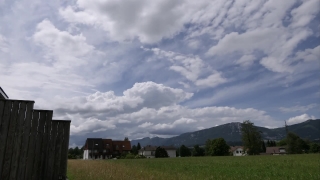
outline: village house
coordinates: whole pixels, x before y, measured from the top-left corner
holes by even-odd
[[[139,155],[142,155],[146,157],[147,158],[155,158],[155,152],[157,148],[157,146],[154,146],[148,145],[144,147],[142,147],[139,151]],[[172,146],[159,146],[162,148],[166,150],[169,157],[176,157],[176,148]]]
[[[285,147],[266,147],[266,154],[269,155],[285,155],[286,153]]]
[[[87,138],[87,139],[84,146],[84,150],[83,159],[106,159],[119,156],[123,153],[127,153],[131,151],[131,144],[129,140],[120,141],[116,140],[109,139],[95,138]]]
[[[234,156],[245,156],[246,154],[246,153],[243,149],[245,148],[242,146],[231,146],[229,152]]]

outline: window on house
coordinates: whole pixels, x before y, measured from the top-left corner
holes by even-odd
[[[241,149],[239,152],[240,153],[242,153]]]
[[[236,153],[239,153],[239,151],[236,151]]]

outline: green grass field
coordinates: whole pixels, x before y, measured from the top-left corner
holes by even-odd
[[[70,180],[94,180],[117,179],[192,179],[242,179],[268,179],[272,180],[277,179],[301,179],[305,180],[320,179],[320,154],[308,154],[304,155],[267,156],[257,156],[235,157],[230,156],[220,157],[200,157],[178,158],[152,159],[137,159],[101,160],[68,160],[68,176]]]

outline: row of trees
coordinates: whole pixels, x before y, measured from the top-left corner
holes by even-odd
[[[69,148],[68,153],[68,159],[82,159],[83,157],[83,148],[79,149],[81,148],[76,147],[74,148]]]
[[[274,141],[267,141],[267,147],[280,146],[284,146],[286,147],[286,151],[289,155],[290,154],[313,153],[317,153],[320,152],[320,145],[314,142],[309,142],[311,141],[301,139],[300,137],[292,132],[289,132],[286,127],[287,132],[286,138],[282,140],[277,143]],[[249,155],[256,155],[260,153],[261,152],[265,152],[266,147],[264,142],[262,139],[261,132],[257,130],[253,123],[248,120],[246,121],[245,121],[241,124],[242,140],[244,147]]]

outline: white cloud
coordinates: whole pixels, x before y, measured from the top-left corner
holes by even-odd
[[[255,49],[256,50],[260,49],[266,53],[267,53],[268,50],[272,48],[272,44],[277,40],[279,39],[282,34],[282,33],[281,29],[271,28],[267,28],[265,29],[256,29],[240,34],[237,32],[233,32],[229,34],[228,34],[219,41],[218,44],[212,47],[208,50],[207,54],[212,56],[217,55],[226,54],[238,51],[243,52],[246,54],[252,53]]]
[[[153,52],[157,58],[162,59],[164,59],[169,61],[173,64],[168,68],[171,70],[178,72],[188,80],[192,82],[197,86],[202,87],[215,87],[228,81],[227,80],[227,79],[222,76],[222,73],[212,69],[208,64],[198,57],[193,55],[185,55],[178,53],[177,53],[170,51],[165,51],[158,48],[149,49],[141,47],[145,50]],[[179,82],[179,84],[182,84],[185,88],[187,85],[187,83],[183,82]]]
[[[86,38],[82,34],[78,35],[72,35],[68,32],[58,30],[49,20],[44,20],[38,24],[36,29],[37,29],[33,37],[34,41],[45,49],[46,53],[45,57],[48,61],[53,63],[56,67],[65,67],[81,65],[87,63],[82,58],[93,51],[94,47],[86,43]]]
[[[63,98],[55,98],[52,102],[54,105],[54,116],[60,119],[64,118],[72,120],[72,126],[71,131],[73,135],[90,133],[95,132],[103,132],[103,129],[113,129],[116,133],[129,135],[133,138],[137,138],[139,133],[143,133],[145,136],[154,135],[177,135],[185,132],[198,130],[198,127],[210,127],[214,124],[222,124],[230,122],[241,122],[247,119],[251,119],[258,125],[273,125],[277,123],[265,112],[251,108],[239,109],[232,107],[218,107],[216,106],[190,109],[179,104],[181,102],[190,98],[192,94],[183,91],[179,89],[175,89],[151,82],[146,82],[142,83],[137,83],[131,88],[124,91],[122,96],[118,96],[111,92],[97,92],[85,97]]]
[[[245,67],[252,65],[254,61],[256,58],[254,55],[244,55],[239,59],[237,60],[236,64],[238,64]]]
[[[288,119],[287,121],[289,125],[300,123],[310,119],[315,119],[315,118],[314,116],[310,116],[307,114],[301,114],[303,115],[293,117]]]
[[[296,28],[297,27],[303,27],[307,25],[313,19],[314,19],[319,12],[320,8],[319,7],[319,1],[317,0],[306,0],[308,1],[304,1],[300,6],[296,8],[291,11],[291,15],[293,16],[291,26]]]
[[[312,49],[305,49],[304,51],[300,51],[296,53],[295,59],[297,60],[312,61],[319,61],[320,59],[320,46],[318,46]]]
[[[211,87],[215,87],[228,81],[226,80],[228,79],[223,78],[221,74],[222,73],[216,72],[218,71],[213,71],[213,74],[209,75],[207,78],[201,79],[199,79],[194,83],[198,86]]]
[[[5,52],[7,52],[8,51],[7,42],[6,38],[4,37],[0,34],[0,51]]]
[[[153,123],[147,122],[146,122],[142,124],[137,127],[146,128],[153,125]]]
[[[184,1],[154,1],[152,2],[143,0],[133,1],[132,0],[124,2],[120,1],[103,1],[95,0],[90,2],[82,0],[77,0],[77,8],[68,7],[64,9],[60,9],[60,13],[68,22],[82,23],[97,26],[102,28],[109,33],[111,38],[118,40],[135,39],[137,36],[142,42],[151,43],[158,41],[166,37],[171,37],[181,30],[185,21],[181,15],[184,9],[182,5]]]
[[[283,112],[305,112],[316,107],[318,105],[316,104],[308,104],[310,105],[303,106],[295,105],[297,106],[289,107],[280,107],[279,110]]]

